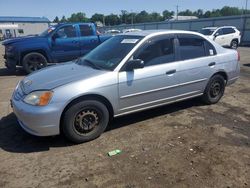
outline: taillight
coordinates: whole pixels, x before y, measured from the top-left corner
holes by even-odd
[[[240,55],[239,51],[237,51],[238,61],[239,63],[240,59]]]

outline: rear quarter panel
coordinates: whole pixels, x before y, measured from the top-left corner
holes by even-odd
[[[221,64],[218,67],[219,71],[220,69],[225,71],[228,77],[228,84],[231,84],[233,80],[234,81],[235,81],[239,78],[240,70],[240,66],[238,60],[238,55],[236,50],[226,49],[225,50],[225,51],[219,55],[220,60]]]
[[[213,44],[216,49],[217,54],[216,57],[216,72],[220,72],[221,71],[226,73],[228,82],[227,83],[228,85],[232,83],[237,80],[238,77],[239,79],[240,69],[240,68],[238,60],[238,52],[236,51],[237,50],[224,48],[212,40],[208,38],[206,39],[210,41],[209,42]]]

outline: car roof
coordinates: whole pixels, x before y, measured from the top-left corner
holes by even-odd
[[[216,27],[205,27],[201,29],[208,29],[215,30],[219,28],[237,28],[234,26],[220,26]]]
[[[59,23],[53,26],[59,26],[68,25],[72,25],[76,24],[81,25],[94,25],[94,23],[89,22],[89,23],[75,22],[67,22],[63,23]]]
[[[143,31],[139,31],[124,33],[119,35],[139,36],[143,36],[142,37],[153,35],[162,34],[191,34],[200,35],[199,33],[190,31],[180,30],[141,30]]]

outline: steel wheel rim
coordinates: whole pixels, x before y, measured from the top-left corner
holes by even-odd
[[[35,71],[40,69],[44,67],[45,62],[42,57],[38,56],[32,56],[28,58],[27,63],[28,68],[32,71]]]
[[[210,89],[210,96],[213,98],[215,98],[219,96],[221,92],[221,84],[217,81],[216,81],[212,83]]]
[[[90,133],[94,131],[98,126],[100,122],[100,119],[98,113],[95,109],[84,109],[77,113],[74,119],[74,123],[73,127],[75,132],[80,135],[85,135]]]
[[[234,49],[237,48],[237,42],[232,42],[232,46]]]

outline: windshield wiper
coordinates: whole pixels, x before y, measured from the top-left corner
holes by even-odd
[[[79,62],[80,61],[85,63],[82,65],[88,65],[95,69],[99,69],[98,70],[102,69],[102,68],[91,61],[87,59],[80,59],[80,57],[77,61]]]

